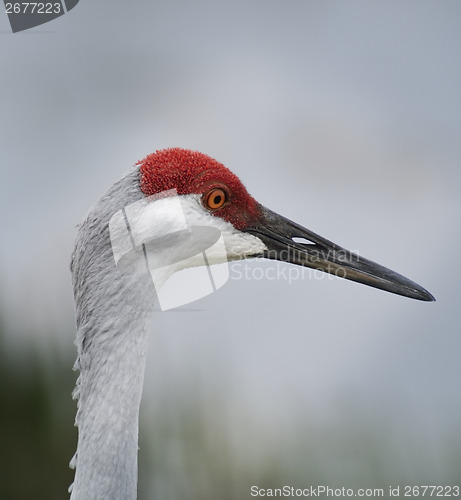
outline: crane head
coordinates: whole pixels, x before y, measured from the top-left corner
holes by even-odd
[[[198,226],[214,227],[223,235],[226,246],[226,260],[256,257],[262,257],[286,262],[315,269],[403,296],[425,301],[434,301],[434,297],[424,288],[400,274],[353,253],[261,205],[249,194],[237,176],[216,160],[199,152],[176,148],[156,151],[139,162],[141,191],[147,196],[175,190],[189,214]]]

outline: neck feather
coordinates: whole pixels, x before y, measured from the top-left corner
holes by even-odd
[[[127,176],[113,186],[107,194],[93,209],[80,227],[72,260],[72,269],[77,320],[77,340],[78,358],[75,366],[81,371],[74,394],[78,399],[78,409],[76,423],[79,433],[77,451],[71,465],[77,469],[70,499],[77,500],[96,498],[100,500],[132,500],[136,498],[138,433],[139,408],[142,390],[151,310],[154,303],[153,287],[147,275],[125,274],[116,267],[111,249],[108,225],[111,216],[118,210],[143,196],[139,188],[139,169],[133,169]]]

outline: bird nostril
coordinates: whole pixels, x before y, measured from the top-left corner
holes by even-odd
[[[315,243],[303,237],[293,237],[290,239],[292,239],[294,243],[309,245],[315,245]]]

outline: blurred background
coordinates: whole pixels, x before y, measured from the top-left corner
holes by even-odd
[[[293,281],[263,279],[257,268],[267,269],[275,263],[252,262],[245,281],[233,266],[229,282],[216,293],[183,308],[154,315],[141,415],[139,499],[250,499],[250,487],[316,486],[371,488],[395,486],[459,484],[461,459],[459,256],[461,217],[461,4],[455,0],[437,1],[210,1],[81,2],[65,16],[30,31],[11,34],[6,14],[0,16],[1,93],[0,142],[2,236],[0,250],[0,497],[6,499],[64,499],[74,474],[67,466],[76,448],[75,403],[70,397],[77,374],[71,370],[76,355],[73,301],[69,265],[77,224],[106,189],[140,159],[159,148],[178,146],[196,149],[213,156],[233,170],[261,203],[334,241],[419,282],[436,296],[437,303],[421,303],[331,277],[307,274]]]

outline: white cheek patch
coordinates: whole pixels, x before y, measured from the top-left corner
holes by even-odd
[[[167,191],[168,197],[152,197],[144,198],[131,204],[116,212],[109,221],[109,231],[114,259],[117,266],[126,270],[130,269],[135,272],[145,272],[146,268],[142,263],[146,245],[156,246],[160,257],[166,248],[168,235],[187,235],[188,227],[176,190]],[[173,250],[178,247],[171,240],[170,244]]]
[[[134,242],[136,246],[163,238],[164,236],[188,230],[188,225],[182,209],[179,197],[175,189],[165,192],[167,197],[156,198],[156,195],[141,200],[125,207],[126,216],[129,222]]]
[[[167,192],[140,200],[115,213],[108,224],[115,263],[123,272],[149,273],[152,278],[161,309],[165,310],[184,305],[215,291],[227,281],[229,274],[227,265],[228,261],[261,254],[266,248],[262,241],[252,235],[238,231],[229,223],[208,213],[201,204],[199,195],[188,195],[178,196],[175,189]],[[211,266],[214,264],[224,264],[220,266]]]

